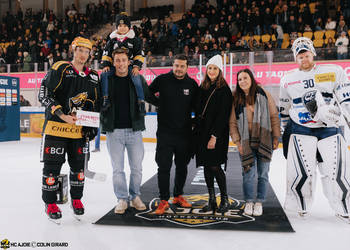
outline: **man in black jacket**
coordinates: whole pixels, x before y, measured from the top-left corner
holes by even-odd
[[[108,85],[108,95],[110,97],[110,107],[101,113],[102,131],[106,132],[108,150],[111,160],[113,171],[113,184],[114,192],[118,200],[118,202],[114,210],[115,214],[124,214],[129,205],[137,210],[144,210],[146,207],[140,197],[140,187],[142,179],[142,163],[144,155],[144,147],[142,139],[142,131],[145,130],[145,115],[138,107],[138,101],[136,88],[128,71],[129,61],[127,49],[117,48],[112,54],[115,72],[106,76]],[[158,100],[148,91],[148,87],[146,81],[143,76],[140,76],[143,90],[146,100],[151,103],[156,104]],[[124,159],[125,149],[128,153],[130,171],[130,180],[128,186],[124,169]]]
[[[194,108],[195,95],[197,95],[198,87],[197,83],[187,75],[188,61],[187,57],[183,55],[179,55],[175,57],[173,64],[173,70],[169,73],[158,76],[148,88],[153,93],[159,93],[158,114],[157,118],[158,122],[157,135],[156,161],[158,165],[158,185],[160,192],[160,203],[156,211],[158,215],[163,214],[169,207],[168,200],[170,197],[169,186],[171,169],[173,156],[175,156],[176,173],[174,191],[173,193],[174,197],[173,203],[185,207],[192,207],[182,196],[183,190],[187,175],[187,168],[190,158],[191,148],[190,150],[192,122],[191,121],[191,113]]]

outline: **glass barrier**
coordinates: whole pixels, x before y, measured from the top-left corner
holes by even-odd
[[[249,68],[253,71],[258,82],[272,92],[273,96],[277,99],[280,79],[286,71],[296,68],[292,51],[288,48],[283,50],[279,50],[265,51],[261,50],[255,51],[241,51],[230,53],[226,53],[222,52],[225,67],[223,73],[225,78],[232,90],[234,89],[236,82],[236,76],[238,71],[244,68]],[[21,92],[26,94],[34,105],[39,105],[37,101],[37,93],[43,78],[50,67],[55,62],[43,62],[45,63],[4,64],[0,64],[0,75],[6,75],[20,78]],[[172,69],[173,57],[147,55],[141,73],[149,84],[159,75],[169,72]],[[209,53],[189,55],[189,64],[188,75],[197,81],[199,85],[205,73],[205,66],[209,58],[214,55]],[[337,54],[336,48],[316,48],[317,55],[315,61],[336,60]],[[99,61],[95,60],[88,65],[95,70],[99,70],[102,68]],[[341,65],[344,69],[348,68],[349,62],[346,60],[339,60],[331,62]]]

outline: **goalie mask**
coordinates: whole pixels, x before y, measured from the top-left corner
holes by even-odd
[[[294,41],[291,49],[292,49],[294,55],[294,59],[296,60],[296,56],[301,52],[305,51],[309,51],[312,52],[313,55],[316,56],[316,52],[312,42],[309,38],[305,37],[300,37]]]

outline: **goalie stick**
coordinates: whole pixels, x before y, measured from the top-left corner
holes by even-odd
[[[89,170],[88,166],[88,162],[89,144],[89,139],[87,136],[86,140],[85,147],[87,150],[85,154],[84,163],[84,174],[87,178],[102,182],[106,181],[106,174],[102,173],[100,173]]]

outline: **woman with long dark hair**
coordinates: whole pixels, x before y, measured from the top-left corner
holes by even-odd
[[[208,205],[203,208],[204,213],[209,211],[223,213],[227,211],[229,206],[226,184],[226,176],[224,170],[226,170],[227,156],[229,137],[229,119],[231,111],[232,99],[232,93],[223,76],[223,67],[222,58],[219,54],[210,59],[206,65],[207,68],[205,78],[201,84],[198,99],[196,111],[197,119],[197,126],[198,134],[196,142],[197,147],[195,151],[197,167],[204,166],[204,173],[209,195]],[[217,206],[214,185],[214,177],[220,189],[221,199],[219,208],[216,210]]]
[[[259,86],[254,77],[252,72],[248,69],[242,69],[237,74],[237,85],[232,98],[234,98],[230,120],[230,133],[232,140],[237,146],[241,158],[243,173],[243,188],[244,198],[246,202],[244,212],[247,215],[259,216],[263,214],[262,204],[266,197],[267,189],[269,167],[272,155],[272,151],[278,147],[278,139],[280,135],[280,123],[276,106],[271,94]],[[257,191],[256,199],[254,196],[255,182],[256,171],[258,176]]]

